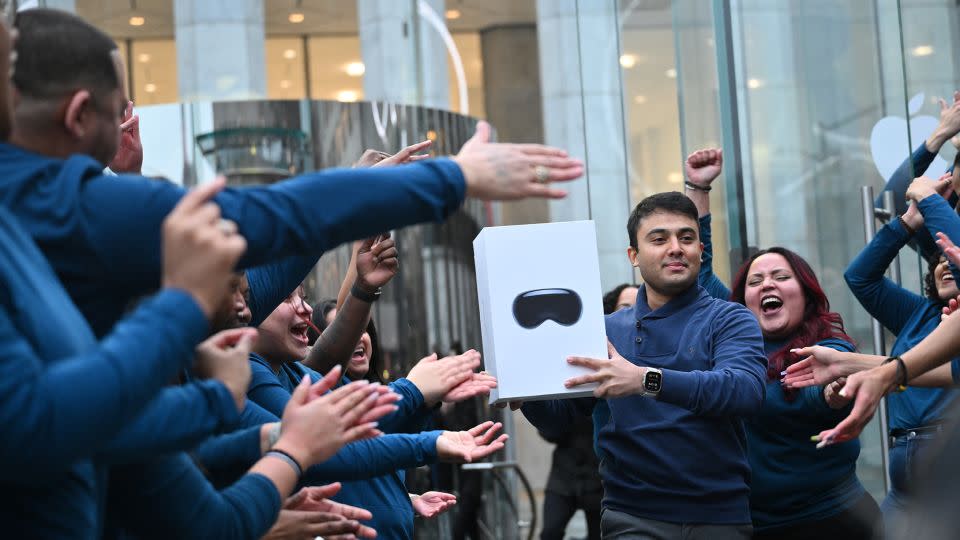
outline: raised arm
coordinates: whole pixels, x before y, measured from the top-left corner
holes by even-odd
[[[899,333],[913,312],[927,301],[924,298],[898,285],[884,275],[887,268],[900,250],[907,242],[912,234],[903,224],[915,231],[922,226],[922,216],[914,205],[910,205],[907,213],[902,216],[902,220],[895,219],[880,229],[873,239],[850,264],[844,273],[844,277],[851,291],[865,309],[884,326],[895,334]]]
[[[388,235],[377,235],[359,243],[349,266],[353,271],[348,270],[347,278],[358,291],[348,294],[342,304],[338,304],[338,310],[333,322],[319,337],[303,363],[312,369],[321,373],[327,373],[334,365],[340,365],[344,372],[367,325],[372,304],[370,300],[395,276],[399,268],[398,252],[393,239]]]

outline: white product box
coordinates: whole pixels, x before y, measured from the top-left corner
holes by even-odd
[[[562,385],[568,378],[591,371],[585,368],[570,366],[566,360],[570,355],[607,359],[607,351],[595,225],[593,220],[555,223],[484,228],[474,241],[474,247],[485,369],[498,378],[499,386],[491,392],[490,402],[578,397],[592,394],[594,384],[569,390]]]

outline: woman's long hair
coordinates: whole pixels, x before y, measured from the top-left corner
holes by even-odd
[[[853,339],[846,334],[840,313],[830,311],[829,302],[810,265],[800,256],[794,252],[782,247],[772,247],[765,250],[759,251],[742,264],[733,283],[731,301],[745,305],[745,293],[747,277],[751,265],[760,256],[771,253],[778,254],[784,257],[792,269],[795,279],[800,283],[806,302],[802,324],[789,339],[786,345],[768,356],[768,377],[772,380],[778,380],[782,371],[800,359],[789,350],[796,348],[809,346],[827,338],[835,338],[853,343]]]

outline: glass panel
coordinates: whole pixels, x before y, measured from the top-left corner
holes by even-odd
[[[360,42],[358,36],[339,36],[335,37],[309,37],[308,44],[310,63],[310,86],[312,99],[325,99],[349,102],[363,100],[363,78],[364,68],[360,47]]]
[[[302,99],[307,96],[306,81],[306,74],[307,61],[304,57],[304,39],[292,37],[283,38],[269,38],[265,40],[266,81],[267,89],[267,95],[269,99]]]
[[[480,35],[476,33],[457,33],[452,35],[460,57],[466,81],[466,92],[469,108],[468,115],[477,118],[485,118],[483,66]],[[448,71],[450,83],[450,110],[455,112],[464,113],[461,109],[459,95],[460,89],[453,61],[448,52]]]
[[[178,97],[177,61],[175,43],[171,38],[162,40],[138,40],[133,42],[130,57],[132,61],[132,79],[130,83],[133,99],[137,105],[149,105],[165,103],[177,103]]]
[[[841,275],[849,262],[863,247],[863,223],[859,206],[861,185],[872,185],[879,190],[884,181],[870,155],[871,132],[888,107],[904,107],[903,78],[896,46],[896,1],[861,0],[839,3],[822,0],[799,3],[773,3],[757,0],[746,0],[734,4],[734,55],[738,63],[735,104],[739,107],[745,182],[753,202],[746,208],[749,237],[761,248],[780,244],[796,251],[811,263],[835,310],[842,313],[847,330],[859,343],[862,350],[871,350],[870,318],[847,289]],[[864,430],[858,473],[873,496],[883,498],[883,480],[878,429]],[[910,146],[906,140],[889,150],[897,164],[910,154]]]

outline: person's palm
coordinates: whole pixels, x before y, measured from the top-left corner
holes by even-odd
[[[363,241],[357,253],[357,274],[368,286],[376,288],[385,286],[398,272],[399,263],[394,246],[394,242],[389,235],[380,235]]]
[[[446,431],[437,439],[437,446],[438,456],[441,460],[449,462],[468,462],[485,457],[503,448],[508,436],[502,435],[494,440],[497,432],[503,425],[489,421],[474,427],[468,431],[460,431],[456,432]]]
[[[431,491],[415,497],[411,501],[413,507],[417,514],[425,518],[432,518],[444,512],[457,503],[455,495],[441,492]]]

